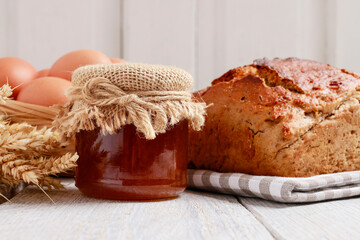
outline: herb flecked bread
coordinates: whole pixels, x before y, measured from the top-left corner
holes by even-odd
[[[265,59],[257,60],[251,65],[232,69],[219,78],[214,80],[211,86],[198,92],[195,97],[203,100],[208,104],[212,104],[207,110],[205,126],[201,132],[190,131],[189,146],[189,154],[190,166],[200,169],[207,169],[223,172],[239,172],[258,175],[270,175],[292,177],[302,177],[343,171],[360,170],[360,78],[357,74],[325,64],[312,61],[293,58],[281,59],[276,58],[272,60]]]

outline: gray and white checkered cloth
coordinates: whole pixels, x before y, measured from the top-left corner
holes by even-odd
[[[334,199],[345,198],[360,195],[360,171],[344,172],[331,174],[327,174],[310,177],[288,178],[290,177],[258,176],[236,173],[221,173],[205,170],[198,170],[188,169],[189,188],[201,189],[203,190],[241,196],[252,197],[256,197],[279,202],[297,203],[306,202],[315,202]]]

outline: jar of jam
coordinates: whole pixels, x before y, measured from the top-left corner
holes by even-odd
[[[81,67],[75,70],[72,76],[73,87],[68,90],[67,94],[70,100],[62,109],[53,124],[65,138],[76,137],[76,150],[79,156],[75,179],[76,185],[81,192],[88,196],[97,198],[127,200],[149,200],[175,198],[187,187],[187,151],[188,125],[198,131],[204,122],[205,103],[193,102],[190,91],[193,81],[190,74],[179,68],[156,65],[125,63],[118,64],[93,65]]]
[[[76,151],[78,152],[79,158],[77,162],[78,166],[76,170],[76,186],[86,195],[93,197],[111,199],[137,200],[162,199],[175,197],[180,193],[184,191],[187,185],[187,148],[188,126],[187,121],[182,121],[173,126],[168,128],[166,132],[158,135],[152,140],[147,140],[142,134],[137,133],[134,125],[127,125],[117,131],[116,134],[102,135],[99,128],[89,131],[81,131],[76,134]]]

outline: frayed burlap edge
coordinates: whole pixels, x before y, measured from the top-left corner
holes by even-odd
[[[127,124],[134,124],[138,131],[143,133],[146,139],[154,139],[157,134],[165,132],[167,128],[185,119],[189,121],[191,127],[195,130],[200,130],[205,121],[205,113],[206,104],[202,102],[193,102],[189,92],[162,91],[134,92],[125,92],[105,78],[95,78],[90,80],[82,87],[72,87],[68,92],[71,101],[63,107],[55,120],[52,124],[66,137],[71,137],[81,130],[93,130],[100,127],[102,134],[113,134]]]

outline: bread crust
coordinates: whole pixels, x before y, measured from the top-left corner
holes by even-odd
[[[302,177],[320,174],[360,169],[360,154],[359,103],[360,95],[358,91],[360,80],[359,75],[324,64],[295,58],[269,60],[265,59],[257,60],[251,65],[233,69],[213,81],[211,86],[197,93],[196,97],[212,105],[208,108],[205,126],[201,132],[190,131],[189,158],[190,166],[201,169],[209,169],[222,172],[239,172],[260,175],[271,175],[293,177]]]

